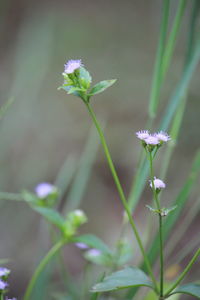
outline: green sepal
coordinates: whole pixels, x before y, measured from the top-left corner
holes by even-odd
[[[150,288],[154,288],[151,282],[145,273],[141,270],[137,268],[131,267],[126,268],[126,269],[115,272],[110,275],[105,277],[102,282],[98,283],[93,287],[91,291],[94,292],[104,292],[111,291],[128,288],[138,286],[145,286]]]
[[[114,80],[105,80],[100,82],[93,86],[88,95],[91,96],[93,96],[94,95],[102,92],[111,86],[116,82],[116,79],[112,79]]]

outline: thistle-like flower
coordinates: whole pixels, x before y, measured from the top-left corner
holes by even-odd
[[[147,139],[150,135],[148,130],[142,130],[137,132],[136,131],[136,135],[140,140],[145,141],[145,139]]]
[[[4,267],[0,267],[0,277],[8,276],[10,272],[10,270]]]
[[[159,145],[160,142],[158,138],[156,137],[158,136],[150,135],[148,137],[144,139],[144,142],[148,145],[153,145],[151,146]]]
[[[5,290],[6,288],[7,286],[8,288],[8,283],[0,279],[0,290]]]
[[[81,59],[78,60],[69,60],[64,66],[64,73],[69,74],[75,73],[73,72],[83,66]]]
[[[56,191],[56,187],[49,183],[45,182],[38,184],[35,189],[35,192],[38,197],[42,199],[45,198]]]
[[[159,132],[154,134],[155,137],[161,142],[166,142],[170,140],[171,139],[170,136],[165,132],[161,131]]]
[[[155,189],[158,190],[164,189],[166,186],[164,182],[162,180],[155,177],[154,176],[154,181],[153,179]],[[151,179],[150,182],[150,187],[153,188],[153,185]]]

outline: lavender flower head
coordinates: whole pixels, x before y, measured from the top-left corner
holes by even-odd
[[[5,300],[18,300],[15,298],[9,298],[6,296]]]
[[[0,277],[1,277],[9,275],[10,271],[10,270],[4,267],[0,267]]]
[[[155,177],[154,176],[154,181],[153,179],[155,189],[156,189],[160,190],[165,188],[167,186],[165,184],[162,180]],[[150,179],[150,187],[153,188],[152,182]]]
[[[80,249],[84,250],[89,248],[86,244],[79,242],[74,244]]]
[[[170,136],[165,132],[161,131],[157,133],[155,133],[155,137],[157,137],[157,139],[161,142],[166,142],[170,140],[171,139]]]
[[[160,144],[160,142],[158,138],[156,137],[158,136],[150,135],[148,137],[144,139],[145,143],[148,145],[153,145],[154,146]]]
[[[78,69],[82,66],[83,66],[81,59],[77,60],[70,60],[64,65],[65,69],[64,68],[64,73],[68,74],[72,74],[74,71]]]
[[[147,130],[143,130],[136,132],[136,135],[139,139],[144,141],[146,139],[150,136],[149,133],[149,131]]]
[[[0,290],[5,290],[5,289],[8,285],[9,284],[0,279]]]
[[[88,249],[87,254],[90,256],[96,257],[100,255],[101,255],[101,251],[97,249],[94,248],[89,250]]]
[[[49,195],[53,193],[54,193],[56,188],[52,184],[45,182],[38,184],[35,189],[35,191],[36,195],[40,198],[45,198]]]

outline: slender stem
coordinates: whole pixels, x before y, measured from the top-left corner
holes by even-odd
[[[159,214],[159,234],[160,252],[160,298],[161,300],[163,296],[163,292],[164,274],[164,263],[163,246],[163,233],[162,231],[163,227],[162,220],[162,216],[160,212]],[[160,211],[160,203],[158,197],[158,196],[154,183],[154,176],[153,165],[153,161],[152,152],[149,153],[150,169],[151,181],[153,192],[154,198],[158,211]]]
[[[170,293],[174,290],[183,279],[189,271],[194,263],[195,263],[196,260],[200,254],[200,247],[196,252],[193,257],[188,264],[184,270],[171,288],[165,293],[164,297],[168,297]]]
[[[48,263],[55,255],[60,249],[67,241],[65,240],[61,240],[55,244],[49,251],[40,263],[36,269],[29,283],[27,288],[23,299],[25,300],[29,300],[33,289],[36,282],[39,276],[43,270],[44,268]]]
[[[91,117],[94,123],[99,134],[100,139],[105,153],[106,158],[112,174],[115,183],[121,200],[128,217],[129,221],[134,233],[140,249],[144,259],[147,268],[150,276],[154,284],[156,292],[157,291],[158,293],[158,289],[156,280],[153,273],[152,268],[149,262],[149,260],[147,256],[138,232],[133,218],[130,210],[125,196],[120,182],[116,171],[109,151],[103,132],[100,125],[97,120],[94,112],[92,108],[89,103],[85,102],[86,106]]]
[[[162,217],[160,213],[159,215],[159,231],[160,247],[160,297],[164,296],[163,295],[163,291],[164,275],[164,265],[163,248],[163,235],[162,230],[163,226],[162,221]]]

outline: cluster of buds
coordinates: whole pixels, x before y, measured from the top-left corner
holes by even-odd
[[[158,148],[159,147],[163,145],[161,144],[168,142],[170,139],[169,135],[166,133],[162,131],[161,131],[157,133],[150,134],[148,130],[144,130],[136,132],[136,136],[142,141],[142,145],[150,152],[156,147]]]
[[[3,294],[4,296],[7,291],[8,285],[7,281],[9,273],[10,275],[10,270],[4,267],[0,267],[0,294],[2,300],[3,298]],[[8,298],[6,295],[5,300],[18,300],[15,298]]]
[[[64,233],[66,237],[71,237],[75,235],[79,227],[87,222],[87,217],[83,211],[78,209],[71,212],[67,215],[64,227]]]

